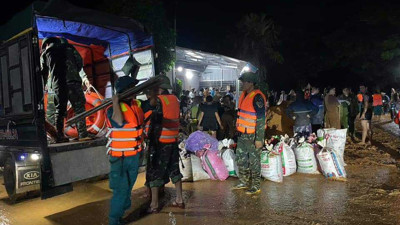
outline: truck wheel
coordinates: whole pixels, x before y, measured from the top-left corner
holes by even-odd
[[[6,161],[4,167],[4,181],[6,190],[10,200],[13,204],[17,200],[16,187],[16,179],[15,166],[15,162],[13,158],[12,157],[8,157]]]

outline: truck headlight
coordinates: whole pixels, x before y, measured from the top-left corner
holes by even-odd
[[[31,160],[35,161],[39,160],[40,156],[39,154],[31,154]]]

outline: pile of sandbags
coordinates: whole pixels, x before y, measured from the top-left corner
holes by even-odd
[[[228,164],[229,162],[229,169],[232,165],[232,157],[235,164],[234,156],[232,156],[230,151],[225,150],[224,154],[221,155],[218,149],[218,142],[216,139],[209,135],[200,131],[192,133],[184,142],[183,140],[180,144],[182,161],[181,172],[184,177],[183,181],[195,181],[209,179],[222,181],[227,179],[229,175],[227,167],[224,161],[223,157],[224,155]],[[190,166],[186,166],[189,162],[188,158],[190,159]],[[190,169],[186,169],[186,167],[190,167]],[[190,178],[190,170],[192,175]]]
[[[287,135],[283,136],[275,136],[265,142],[265,147],[261,155],[261,174],[265,179],[277,182],[282,182],[284,176],[292,175],[296,172],[310,174],[322,174],[329,179],[340,180],[345,180],[346,176],[345,165],[343,157],[344,153],[347,129],[324,129],[318,131],[318,137],[314,134],[308,137],[297,137],[289,138]]]
[[[316,174],[322,174],[329,179],[340,180],[346,180],[345,162],[343,158],[346,139],[346,129],[325,129],[317,131],[318,137],[314,134],[307,137],[301,137],[295,136],[291,138],[287,136],[275,136],[265,142],[260,161],[261,165],[261,176],[266,179],[275,182],[283,182],[283,178],[291,175],[295,173]],[[179,144],[181,157],[180,169],[183,176],[183,181],[195,181],[209,179],[222,181],[226,179],[230,176],[237,177],[239,173],[234,149],[236,145],[233,140],[226,139],[218,142],[214,137],[200,131],[193,133]]]

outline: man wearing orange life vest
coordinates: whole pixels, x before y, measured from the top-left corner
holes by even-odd
[[[238,117],[236,126],[239,136],[237,146],[237,162],[239,169],[239,179],[240,183],[236,185],[233,189],[247,189],[246,194],[252,195],[260,193],[261,169],[261,164],[260,162],[261,152],[264,141],[266,110],[266,98],[262,92],[254,87],[257,82],[258,84],[258,79],[257,74],[249,72],[241,75],[240,79],[243,83],[243,91],[238,103]]]
[[[167,174],[176,188],[176,197],[171,206],[176,207],[183,208],[185,207],[182,196],[182,175],[179,168],[179,150],[177,140],[179,132],[179,117],[180,111],[179,102],[176,96],[169,93],[168,89],[172,89],[169,78],[163,75],[159,75],[163,77],[163,83],[157,88],[152,90],[150,99],[150,103],[154,108],[152,111],[151,120],[151,124],[148,136],[149,142],[146,177],[148,185],[151,189],[151,196],[152,198],[150,207],[148,211],[150,213],[158,213],[160,209],[159,206],[159,189],[166,184],[165,179]]]
[[[380,92],[380,90],[376,90],[376,92],[372,95],[373,101],[373,113],[376,118],[380,121],[381,120],[381,116],[383,113],[383,98]]]
[[[109,131],[106,135],[108,139],[107,148],[107,152],[111,166],[109,177],[109,186],[113,191],[113,195],[111,200],[109,218],[109,225],[115,225],[120,224],[121,219],[125,211],[130,208],[131,202],[130,195],[138,174],[139,162],[139,156],[142,149],[142,142],[143,126],[144,117],[143,112],[134,98],[135,96],[121,100],[116,95],[112,96],[113,105],[107,109],[107,117],[106,121]],[[129,76],[122,76],[116,82],[115,87],[117,93],[121,93],[137,84],[137,80]]]

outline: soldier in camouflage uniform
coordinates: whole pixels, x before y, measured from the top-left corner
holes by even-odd
[[[149,151],[147,155],[146,181],[150,187],[152,199],[148,213],[158,213],[160,209],[158,200],[159,190],[166,182],[166,174],[175,185],[176,191],[176,196],[175,200],[171,206],[175,207],[184,208],[184,205],[182,195],[182,175],[179,168],[179,151],[177,139],[179,124],[179,103],[177,97],[168,93],[168,89],[172,89],[168,77],[164,76],[164,83],[160,85],[160,88],[152,91],[150,100],[150,104],[154,107],[151,118],[151,125],[149,133]],[[174,119],[167,119],[166,114],[172,112]],[[176,134],[167,134],[176,130]],[[164,140],[172,140],[169,142]]]
[[[260,192],[261,170],[261,165],[260,160],[262,147],[264,142],[265,125],[266,99],[262,92],[255,88],[255,85],[258,81],[257,74],[248,72],[250,73],[245,73],[239,78],[243,83],[243,91],[239,101],[238,109],[239,108],[237,123],[237,130],[239,134],[236,153],[237,155],[236,159],[239,170],[239,180],[241,182],[232,189],[247,189],[246,194],[256,194]]]
[[[79,74],[83,66],[82,58],[73,46],[66,43],[62,44],[59,38],[51,37],[53,38],[45,38],[42,43],[41,66],[41,70],[45,83],[47,83],[47,79],[50,79],[48,89],[54,91],[54,102],[55,106],[54,123],[56,127],[57,133],[56,143],[57,143],[70,141],[64,136],[64,119],[66,115],[67,104],[69,99],[76,114],[84,112],[86,102],[82,88],[82,80]],[[87,132],[85,119],[84,118],[77,123],[77,127],[80,141],[92,139]],[[53,102],[51,98],[49,102]]]
[[[56,109],[54,99],[55,99],[55,95],[54,90],[50,90],[51,84],[51,79],[48,79],[46,86],[47,88],[47,96],[48,100],[47,104],[46,117],[47,120],[51,125],[56,126],[55,123],[55,115]],[[86,86],[86,90],[90,90],[90,83],[86,73],[85,72],[82,67],[79,73],[80,78],[81,76],[82,81],[82,85]],[[70,46],[71,52],[72,50],[78,59],[80,56],[73,46],[69,44],[67,40],[63,38],[60,38],[61,43],[64,44],[68,45],[69,48]]]

